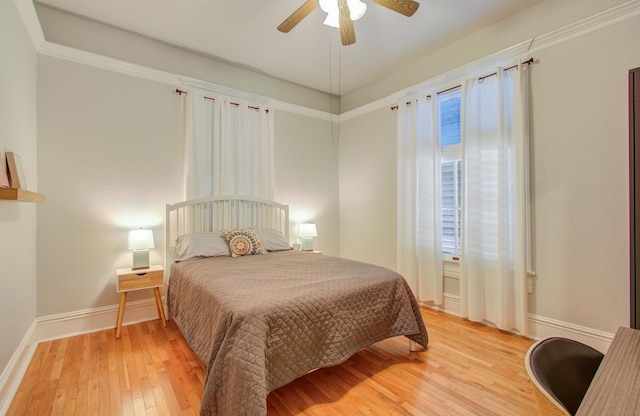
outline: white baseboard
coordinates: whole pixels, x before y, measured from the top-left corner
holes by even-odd
[[[436,305],[432,302],[420,302],[421,305],[436,310],[460,317],[460,299],[458,295],[448,293],[444,293],[443,300],[444,300],[442,305]]]
[[[596,349],[604,353],[607,351],[615,334],[602,331],[546,317],[533,314],[529,314],[529,329],[532,338],[539,339],[554,336],[564,337],[576,340],[591,346]]]
[[[118,305],[113,305],[105,307],[95,308],[48,316],[35,319],[37,323],[35,334],[35,338],[38,342],[42,342],[109,329],[115,329],[118,309]],[[123,321],[123,325],[127,325],[151,320],[158,319],[158,315],[154,298],[128,302],[126,304]],[[167,315],[165,307],[165,316],[169,316]],[[163,305],[165,304],[163,297]]]
[[[38,343],[32,339],[35,333],[36,321],[34,320],[23,339],[6,366],[0,377],[0,415],[6,414],[25,373],[30,363]]]
[[[95,308],[61,314],[47,316],[35,319],[9,362],[0,376],[0,415],[5,415],[25,374],[37,347],[39,343],[98,331],[106,329],[115,329],[118,305]],[[127,325],[150,320],[158,319],[155,298],[137,301],[127,302],[122,325]],[[165,317],[167,315],[165,306]]]
[[[602,352],[606,352],[613,338],[614,334],[586,327],[533,314],[529,314],[528,320],[529,326],[529,334],[526,336],[537,340],[553,336],[569,338],[585,343]],[[443,305],[435,305],[430,302],[422,302],[422,305],[457,316],[461,316],[460,297],[457,295],[445,293]]]

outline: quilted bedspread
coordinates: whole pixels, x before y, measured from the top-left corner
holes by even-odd
[[[193,350],[208,367],[200,413],[204,415],[234,416],[249,415],[263,416],[267,414],[266,400],[268,393],[315,369],[339,364],[362,348],[389,337],[404,335],[426,348],[428,341],[427,332],[417,303],[407,283],[399,274],[378,266],[329,256],[292,251],[237,257],[216,257],[173,263],[168,295],[169,311]]]

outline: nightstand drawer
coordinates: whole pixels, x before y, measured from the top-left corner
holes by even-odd
[[[116,327],[116,338],[120,338],[122,324],[126,302],[128,292],[133,290],[146,289],[153,289],[157,309],[159,317],[164,327],[166,328],[166,322],[163,303],[161,298],[160,289],[164,284],[164,267],[156,264],[147,268],[141,269],[134,269],[130,268],[122,269],[117,269],[117,290],[120,294],[120,299]]]
[[[124,269],[118,270],[118,286],[117,291],[119,292],[140,289],[154,287],[163,285],[163,269],[158,269],[150,268],[148,269],[142,269],[138,270]]]

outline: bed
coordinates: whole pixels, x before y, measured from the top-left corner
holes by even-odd
[[[396,336],[406,336],[414,346],[427,347],[428,337],[417,302],[405,280],[398,274],[382,267],[330,256],[292,250],[288,246],[289,215],[287,206],[266,200],[241,197],[211,197],[167,205],[165,226],[166,258],[169,283],[167,302],[169,312],[194,352],[208,368],[200,411],[201,415],[267,415],[266,399],[270,392],[315,369],[339,364],[361,349],[383,339]],[[247,241],[252,250],[260,248],[262,254],[234,256],[238,250],[244,254]],[[251,239],[230,238],[235,233]],[[221,238],[227,244],[227,252],[222,248]],[[215,255],[205,256],[207,250]]]

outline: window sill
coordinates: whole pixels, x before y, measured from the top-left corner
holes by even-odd
[[[445,255],[445,257],[443,257],[443,262],[446,263],[455,264],[459,264],[459,258],[460,257],[456,256]]]
[[[450,255],[443,259],[443,277],[451,279],[459,279],[459,256],[450,256]]]

